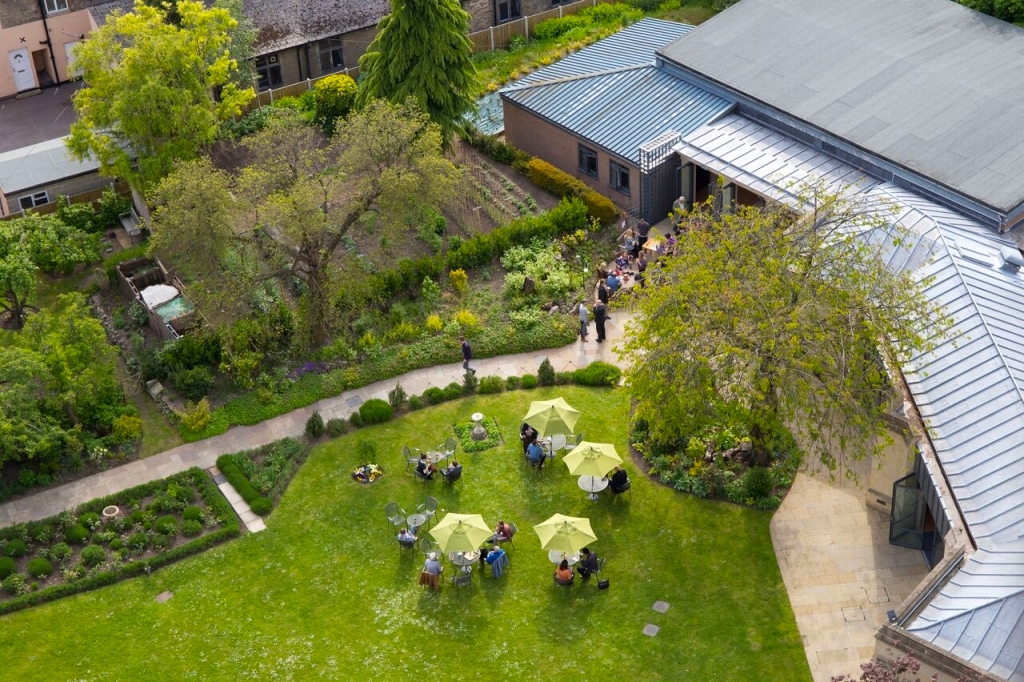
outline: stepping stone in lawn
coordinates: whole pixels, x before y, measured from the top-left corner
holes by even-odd
[[[667,602],[658,600],[652,605],[653,610],[659,613],[666,613],[669,608],[670,604]]]
[[[164,591],[156,596],[155,600],[159,603],[163,603],[167,601],[173,597],[173,593],[169,591]]]
[[[647,623],[643,628],[642,632],[646,635],[652,637],[656,636],[660,630],[659,626],[653,624]]]

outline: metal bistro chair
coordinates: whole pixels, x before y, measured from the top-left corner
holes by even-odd
[[[410,549],[415,550],[417,545],[417,541],[415,539],[407,541],[404,541],[396,538],[400,547],[400,550]]]
[[[434,497],[428,496],[424,504],[419,505],[416,512],[422,514],[426,517],[426,524],[429,527],[430,522],[435,519],[438,507],[438,500]]]
[[[419,548],[424,554],[425,558],[432,552],[438,551],[429,537],[421,537],[418,542]]]
[[[553,575],[553,583],[555,588],[562,587],[568,588],[574,586],[574,580],[575,576],[571,579],[567,581],[562,581],[558,576],[556,571]]]
[[[608,489],[612,495],[613,499],[617,498],[623,495],[628,492],[631,500],[631,479],[627,479],[626,483],[623,486],[619,491],[612,491],[610,487]]]
[[[414,466],[418,463],[421,452],[421,450],[417,448],[410,448],[406,444],[402,449],[402,455],[406,462],[406,471],[408,471],[410,466]]]
[[[384,510],[389,522],[395,529],[405,524],[406,518],[406,512],[398,506],[397,502],[390,502],[385,505]]]
[[[461,481],[463,469],[463,466],[460,464],[455,467],[449,472],[445,469],[440,469],[439,471],[446,483],[451,484]]]
[[[442,453],[442,459],[446,459],[455,454],[458,446],[458,441],[453,437],[448,437],[443,445],[438,446],[438,451]]]
[[[593,571],[592,571],[591,575],[601,575],[603,571],[603,567],[607,558],[608,557],[598,557],[597,568]]]
[[[453,575],[453,583],[460,591],[462,587],[472,587],[472,573],[470,572],[464,573],[460,571]]]
[[[566,441],[565,448],[570,449],[576,447],[580,443],[584,441],[584,437],[582,432],[578,434],[567,434],[565,437]]]

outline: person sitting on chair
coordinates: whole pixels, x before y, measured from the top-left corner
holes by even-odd
[[[461,472],[462,466],[459,462],[453,459],[449,463],[446,468],[440,471],[441,475],[446,479],[448,479],[457,473]]]
[[[526,456],[531,466],[535,466],[539,469],[542,469],[544,458],[544,451],[538,440],[535,438],[529,446],[527,450]]]
[[[443,567],[438,559],[438,554],[435,552],[431,552],[425,562],[423,570],[424,572],[435,575],[440,575],[443,570]]]
[[[487,554],[486,559],[487,564],[494,564],[495,561],[499,561],[501,557],[505,555],[505,551],[499,546],[496,543]]]
[[[596,572],[598,567],[598,561],[597,554],[585,547],[581,551],[581,560],[577,566],[577,570],[583,579],[589,578],[590,574]]]
[[[521,434],[521,440],[524,454],[526,453],[529,446],[537,437],[537,431],[530,425],[524,422],[521,426],[520,432]]]
[[[417,536],[405,528],[401,528],[397,536],[398,542],[404,545],[412,545],[417,541]]]
[[[613,494],[617,494],[621,493],[628,482],[628,474],[620,467],[616,466],[614,472],[609,481],[609,488]]]
[[[417,462],[416,470],[420,475],[427,479],[432,479],[433,473],[437,470],[432,463],[431,463],[426,454],[422,454],[418,463]]]
[[[563,559],[557,568],[555,575],[558,580],[564,584],[572,584],[574,577],[574,571],[570,568],[567,560]]]
[[[502,542],[510,540],[513,536],[514,532],[510,525],[501,520],[499,520],[491,539],[492,542]]]

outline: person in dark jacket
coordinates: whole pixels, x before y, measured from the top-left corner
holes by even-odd
[[[595,305],[593,310],[597,335],[596,341],[600,343],[604,341],[606,337],[606,330],[605,325],[607,318],[607,308],[604,302],[599,300]]]
[[[470,368],[469,364],[472,357],[472,350],[468,341],[464,337],[460,337],[462,353],[463,353],[464,361],[463,366],[466,371],[475,375],[477,370]]]
[[[576,565],[576,570],[583,579],[589,578],[590,574],[596,572],[598,568],[598,556],[588,548],[584,547],[581,551],[581,561]]]
[[[609,485],[611,492],[616,494],[620,493],[627,483],[629,479],[626,471],[620,467],[616,467],[613,474],[610,479]]]
[[[609,298],[609,292],[605,280],[600,280],[598,284],[597,293],[598,300],[607,305]]]

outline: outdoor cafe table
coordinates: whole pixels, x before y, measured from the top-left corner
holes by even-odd
[[[580,558],[579,554],[567,554],[558,550],[550,550],[548,555],[551,562],[557,565],[559,565],[564,558],[570,566],[576,565]]]
[[[467,573],[471,571],[470,567],[478,560],[481,554],[481,550],[475,550],[468,552],[452,552],[447,556],[453,565],[460,566],[462,572]]]
[[[427,520],[425,515],[416,513],[418,514],[413,514],[408,517],[407,522],[409,526],[415,528],[419,528],[425,524]]]
[[[542,446],[545,450],[546,457],[554,459],[558,451],[565,449],[567,443],[565,434],[554,434],[546,440],[542,440]]]
[[[447,456],[445,453],[437,451],[428,451],[426,455],[429,461],[436,466],[436,465],[447,458]]]
[[[588,475],[581,475],[578,480],[578,486],[583,490],[589,492],[588,496],[591,501],[597,501],[598,497],[598,492],[602,491],[608,487],[610,481],[605,477],[599,477]]]

